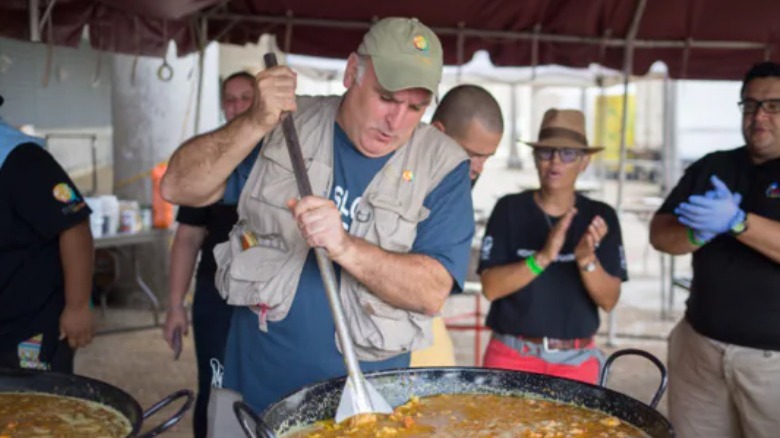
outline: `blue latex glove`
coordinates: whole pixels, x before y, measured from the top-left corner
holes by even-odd
[[[702,245],[707,243],[715,237],[717,237],[715,233],[699,230],[689,227],[690,228],[696,241],[700,242]],[[704,197],[710,199],[714,199],[718,196],[716,190],[712,189],[705,192]],[[678,221],[680,221],[679,212],[679,205],[674,211],[678,216]]]
[[[739,208],[742,198],[741,194],[731,192],[725,184],[717,176],[713,175],[710,180],[714,189],[714,197],[695,195],[689,196],[688,201],[680,204],[675,210],[679,222],[697,231],[717,235],[726,232],[737,222],[744,219],[745,213]]]
[[[716,237],[716,234],[709,232],[695,229],[691,228],[694,238],[703,245],[707,243],[715,237]],[[717,196],[717,192],[714,190],[710,190],[704,193],[705,198],[711,199],[715,199]]]

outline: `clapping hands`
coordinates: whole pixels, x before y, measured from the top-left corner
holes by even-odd
[[[575,256],[578,261],[590,261],[595,255],[595,251],[598,247],[601,241],[607,234],[609,230],[607,223],[601,216],[596,215],[591,221],[585,233],[583,234],[574,251]]]
[[[697,239],[702,242],[706,242],[718,235],[727,231],[746,214],[739,206],[743,196],[739,193],[732,193],[725,183],[714,174],[710,179],[713,189],[702,195],[691,195],[686,202],[682,202],[674,211],[680,223],[692,229]]]
[[[607,223],[602,217],[597,215],[591,221],[586,231],[581,237],[574,251],[577,260],[588,260],[592,258],[602,239],[605,237],[609,230]],[[540,253],[544,261],[551,262],[557,258],[559,253],[562,248],[566,238],[566,234],[577,211],[574,207],[562,217],[550,231],[545,245]]]
[[[545,266],[555,261],[565,242],[567,231],[573,219],[577,212],[576,208],[572,208],[551,228],[544,246],[539,252],[537,260]]]

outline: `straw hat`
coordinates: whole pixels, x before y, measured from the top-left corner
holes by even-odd
[[[585,128],[585,118],[583,113],[578,110],[567,110],[549,109],[544,115],[541,125],[537,142],[525,142],[530,146],[536,148],[564,148],[581,149],[588,153],[597,153],[605,148],[598,146],[588,146]]]

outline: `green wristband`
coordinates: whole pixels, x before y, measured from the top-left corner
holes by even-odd
[[[705,244],[706,242],[698,240],[695,235],[693,230],[691,228],[687,228],[687,233],[688,239],[690,243],[696,246],[701,246]]]
[[[544,270],[544,268],[538,265],[534,256],[535,255],[531,255],[525,259],[526,264],[534,275],[538,275],[542,273]]]

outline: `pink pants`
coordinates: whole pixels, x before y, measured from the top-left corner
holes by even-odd
[[[571,379],[593,384],[597,382],[600,370],[600,365],[597,358],[593,357],[576,366],[572,365],[549,363],[538,357],[530,354],[526,355],[521,354],[512,348],[495,339],[491,339],[486,351],[484,359],[484,367],[514,370],[538,373]]]

